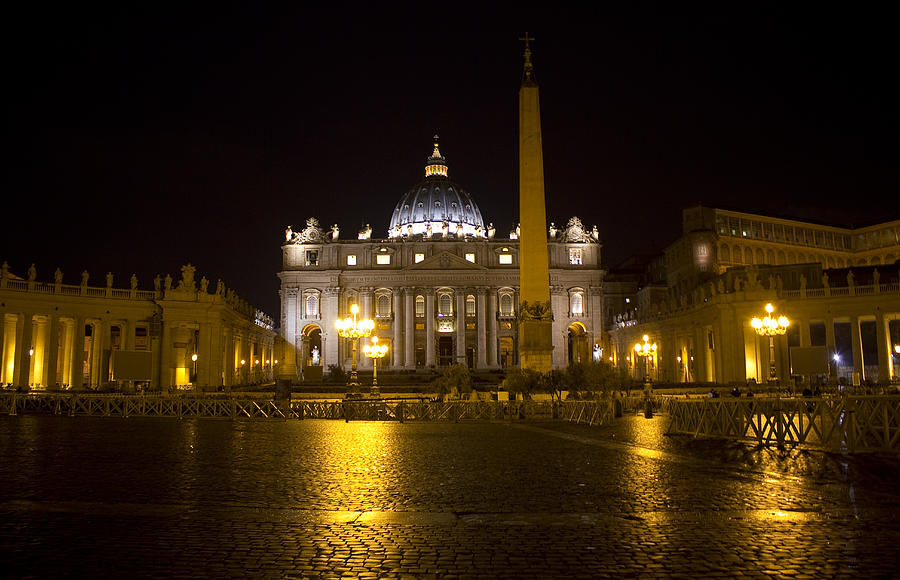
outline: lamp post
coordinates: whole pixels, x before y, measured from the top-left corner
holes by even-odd
[[[192,383],[196,385],[197,379],[197,364],[198,356],[196,352],[191,355],[192,365]]]
[[[370,319],[363,319],[357,320],[357,316],[359,309],[357,305],[353,304],[350,309],[351,316],[341,319],[335,320],[335,327],[339,336],[346,339],[350,339],[352,351],[352,363],[350,379],[348,380],[349,393],[354,394],[359,385],[357,370],[357,342],[360,337],[369,337],[374,327],[374,321]]]
[[[645,363],[645,377],[649,379],[649,366],[653,363],[649,362],[655,357],[658,347],[656,343],[649,343],[649,336],[645,334],[642,338],[643,342],[634,344],[635,356],[643,359]]]
[[[773,313],[774,309],[771,303],[765,305],[766,315],[764,318],[754,317],[751,321],[751,325],[756,331],[759,336],[764,336],[768,337],[769,343],[769,380],[773,381],[777,380],[777,374],[775,362],[775,336],[785,334],[789,325],[789,321],[784,315],[776,317]]]
[[[371,339],[371,345],[364,345],[363,351],[366,356],[372,359],[373,363],[373,382],[370,393],[373,397],[378,397],[380,394],[377,384],[377,361],[386,355],[389,347],[385,344],[378,344],[378,337],[374,335]]]

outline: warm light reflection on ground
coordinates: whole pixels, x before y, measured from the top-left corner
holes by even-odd
[[[399,425],[387,422],[354,422],[342,424],[326,441],[321,451],[323,460],[339,475],[342,494],[349,498],[366,496],[373,490],[386,487],[385,479],[392,475],[387,463],[394,438],[394,432]]]
[[[900,496],[900,462],[894,457],[860,457],[771,449],[683,436],[666,436],[666,415],[630,415],[603,427],[554,422],[446,422],[240,421],[80,418],[42,416],[0,417],[0,539],[6,577],[57,577],[74,570],[77,577],[98,577],[112,569],[130,577],[465,577],[706,577],[837,576],[888,577],[896,571],[891,557],[900,541],[895,499]]]

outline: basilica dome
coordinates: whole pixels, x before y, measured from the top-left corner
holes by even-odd
[[[479,209],[467,192],[448,178],[448,169],[445,158],[441,155],[438,145],[438,137],[434,136],[434,151],[427,160],[425,168],[425,178],[402,197],[393,211],[388,233],[390,238],[414,236],[444,238],[451,237],[485,237],[484,223]]]

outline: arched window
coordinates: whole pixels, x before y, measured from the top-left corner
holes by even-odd
[[[376,303],[376,317],[389,317],[391,313],[390,300],[390,296],[387,294],[381,294],[377,296]]]
[[[474,295],[468,295],[466,298],[466,306],[465,304],[466,312],[466,316],[475,316],[476,312],[476,303]]]
[[[315,294],[307,294],[305,301],[305,309],[306,317],[309,318],[317,317],[319,312],[319,305],[318,296]]]
[[[510,316],[514,315],[513,308],[512,294],[505,293],[500,295],[500,312],[501,316]]]
[[[580,291],[573,291],[570,295],[570,311],[572,315],[583,315],[583,293]]]
[[[439,316],[452,316],[453,312],[452,307],[452,298],[450,294],[445,292],[446,293],[440,293],[438,297],[438,312]]]
[[[425,298],[421,295],[417,295],[415,299],[415,317],[425,317]]]

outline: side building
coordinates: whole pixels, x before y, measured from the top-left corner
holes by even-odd
[[[318,377],[331,365],[349,367],[351,354],[349,343],[336,335],[334,322],[349,315],[351,305],[358,304],[361,317],[375,319],[374,335],[390,346],[388,357],[378,367],[394,371],[424,371],[461,363],[478,372],[518,365],[519,241],[515,229],[502,239],[491,222],[485,224],[477,205],[467,192],[449,179],[446,161],[435,138],[433,154],[427,159],[424,179],[403,195],[391,214],[387,238],[375,239],[368,225],[352,239],[342,239],[337,225],[325,231],[315,217],[307,220],[305,228],[296,232],[288,227],[282,247],[281,296],[281,331],[285,339],[296,346],[304,377]],[[598,357],[601,334],[603,273],[598,229],[587,230],[576,216],[562,228],[551,224],[548,232],[553,340],[553,365],[557,368]],[[359,368],[371,368],[370,361],[362,359]]]
[[[276,336],[272,319],[243,301],[220,281],[212,291],[206,278],[194,279],[195,268],[189,264],[181,268],[181,280],[155,278],[153,290],[139,290],[136,277],[132,276],[129,288],[114,288],[112,273],[107,274],[105,287],[90,286],[88,273],[83,273],[80,285],[62,284],[63,274],[57,269],[52,283],[39,282],[33,265],[24,278],[13,275],[4,262],[0,282],[0,381],[7,388],[169,391],[173,389],[224,390],[272,380],[276,362],[273,357]]]
[[[643,274],[610,271],[607,288],[617,288],[605,321],[609,329],[607,358],[639,377],[646,374],[664,382],[788,382],[792,377],[811,376],[850,383],[896,381],[900,375],[900,220],[858,228],[844,228],[700,206],[684,209],[682,235],[655,258],[643,261]],[[764,317],[766,303],[791,321],[785,333],[771,339],[758,335],[750,320]],[[635,356],[634,348],[645,336],[659,348],[652,357]],[[815,366],[812,370],[808,356],[819,348]]]

